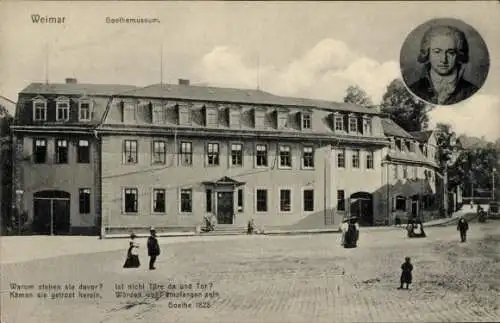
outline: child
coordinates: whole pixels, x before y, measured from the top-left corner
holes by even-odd
[[[409,289],[409,286],[412,282],[412,274],[413,266],[410,261],[410,257],[405,257],[405,261],[401,266],[402,272],[400,280],[400,287],[397,289],[403,289],[403,285],[406,284],[406,289]]]
[[[139,247],[139,245],[135,243],[135,240],[136,236],[133,232],[130,237],[129,246],[127,253],[127,257],[125,263],[123,267],[126,268],[136,268],[140,267],[140,263],[137,250]]]

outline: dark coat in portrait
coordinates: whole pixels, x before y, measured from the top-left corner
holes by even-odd
[[[438,94],[435,89],[429,76],[427,75],[418,80],[418,81],[409,85],[410,90],[417,96],[422,99],[428,102],[433,104],[446,105],[450,105],[458,103],[470,97],[478,91],[478,87],[470,82],[461,77],[457,81],[455,89],[447,98],[444,102],[438,103]]]

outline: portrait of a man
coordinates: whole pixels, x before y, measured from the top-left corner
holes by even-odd
[[[479,86],[464,78],[464,72],[466,64],[470,61],[469,43],[465,34],[462,30],[450,25],[436,25],[429,28],[423,35],[420,45],[420,51],[417,57],[417,62],[423,65],[422,76],[415,82],[408,85],[410,91],[423,100],[436,105],[450,105],[458,103],[470,97],[479,90]]]

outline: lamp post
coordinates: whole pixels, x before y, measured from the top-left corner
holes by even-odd
[[[495,178],[496,168],[493,168],[492,171],[492,200],[495,201]]]
[[[16,193],[16,207],[18,226],[18,233],[20,236],[21,232],[21,223],[22,205],[22,197],[24,193],[25,192],[21,189],[17,189],[15,193]]]

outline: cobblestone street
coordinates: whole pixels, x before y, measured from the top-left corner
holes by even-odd
[[[155,271],[147,271],[147,257],[141,252],[142,267],[137,270],[125,270],[121,268],[124,260],[124,251],[102,252],[2,265],[2,323],[25,322],[308,322],[431,322],[500,321],[498,292],[500,284],[499,252],[500,232],[498,223],[492,222],[484,225],[472,224],[469,242],[460,244],[455,227],[428,228],[428,239],[407,239],[402,230],[379,230],[362,232],[359,247],[355,249],[344,249],[339,246],[339,234],[296,236],[235,238],[217,241],[200,241],[164,245]],[[30,299],[9,297],[10,285],[13,281],[19,284],[103,284],[101,291],[102,299]],[[199,299],[182,298],[150,297],[143,294],[139,297],[115,298],[115,284],[141,283],[176,284],[178,292],[180,284],[192,284],[193,289],[183,289],[187,292],[194,291],[198,282],[206,285],[204,290],[213,292],[210,297]],[[400,266],[406,256],[410,256],[414,265],[414,283],[409,290],[398,290]],[[173,308],[174,304],[181,307],[191,305],[199,308]]]

